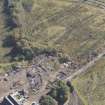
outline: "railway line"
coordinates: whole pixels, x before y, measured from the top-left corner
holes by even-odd
[[[105,9],[105,4],[105,2],[97,0],[80,0],[79,2],[75,2],[76,4],[76,6],[71,8],[72,7],[68,8],[68,7],[64,9],[61,11],[56,12],[55,15],[47,17],[46,18],[46,19],[35,24],[36,26],[40,25],[45,22],[55,20],[60,17],[66,17],[66,15],[71,15],[68,13],[70,13],[74,14],[76,11],[77,10],[82,7],[80,5],[82,4],[80,3],[84,3],[88,4],[89,2],[89,4],[94,6],[97,5],[95,6],[102,8],[100,7],[104,7],[103,9]],[[73,10],[76,9],[75,11]]]
[[[102,1],[99,1],[99,0],[79,0],[78,2],[75,2],[76,3],[76,6],[71,8],[71,7],[70,8],[67,7],[67,8],[64,9],[55,13],[54,15],[46,17],[46,19],[44,19],[43,21],[39,21],[38,23],[35,24],[35,26],[38,26],[48,21],[57,20],[59,17],[62,17],[62,20],[64,17],[66,17],[71,14],[70,13],[72,13],[72,15],[74,15],[75,16],[75,14],[74,14],[76,12],[76,10],[78,10],[79,8],[81,8],[80,4],[81,5],[81,3],[85,3],[86,4],[92,5],[97,7],[99,7],[103,9],[105,9],[105,2]],[[74,11],[75,10],[75,11]],[[78,17],[77,17],[78,18]]]
[[[97,7],[101,9],[105,9],[105,2],[100,0],[83,0],[85,1],[81,0],[79,1],[74,2],[76,3],[76,6],[71,8],[70,6],[70,8],[66,8],[60,11],[58,11],[55,13],[54,14],[54,15],[46,17],[43,21],[39,21],[32,25],[31,30],[30,31],[35,34],[39,34],[38,33],[40,34],[40,30],[36,31],[35,29],[39,28],[39,27],[43,26],[44,23],[49,22],[48,26],[49,26],[51,21],[51,24],[54,20],[56,24],[57,23],[63,24],[64,22],[64,20],[68,19],[70,15],[74,16],[75,17],[79,20],[80,16],[79,18],[78,14],[75,14],[79,11],[77,11],[80,7],[81,9],[81,4],[86,4],[91,5]],[[68,30],[64,33],[67,33],[71,31],[72,29],[70,30]],[[55,42],[56,44],[56,40],[60,39],[58,37],[57,39],[53,39]],[[73,27],[76,27],[76,25],[73,25]],[[31,39],[33,42],[34,40],[33,38],[33,40]],[[70,24],[68,25],[70,26]],[[70,28],[72,27],[68,27]],[[61,34],[60,36],[62,36]],[[81,21],[82,23],[82,20]]]
[[[105,9],[105,2],[104,1],[96,0],[84,0],[84,3],[90,5],[97,7],[101,9]]]

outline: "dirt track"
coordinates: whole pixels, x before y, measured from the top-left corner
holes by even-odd
[[[95,58],[87,64],[80,69],[76,71],[78,72],[76,72],[69,77],[68,77],[64,80],[68,81],[69,80],[70,81],[77,76],[84,72],[88,71],[90,69],[87,69],[93,66],[93,65],[105,55],[105,50],[101,53]]]

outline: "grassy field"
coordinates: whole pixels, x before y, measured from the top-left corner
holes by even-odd
[[[5,13],[7,12],[3,10],[7,10],[9,9],[5,6],[8,6],[7,0],[0,0],[0,71],[2,72],[5,67],[7,70],[12,63],[10,63],[10,57],[6,55],[11,51],[12,47],[5,47],[3,46],[4,40],[7,37],[12,34],[12,35],[16,37],[20,37],[23,41],[25,41],[28,47],[47,48],[53,48],[59,51],[63,50],[62,51],[63,53],[68,55],[75,59],[75,60],[81,64],[86,64],[88,61],[89,53],[90,55],[93,51],[94,52],[98,53],[102,51],[105,46],[105,9],[103,9],[103,8],[105,4],[104,0],[99,0],[101,1],[100,5],[97,5],[98,2],[82,2],[78,0],[17,0],[11,0],[13,3],[11,7],[10,13]],[[86,105],[105,105],[105,77],[105,58],[104,58],[98,62],[95,66],[91,68],[90,72],[87,73],[82,75],[73,81],[73,84],[81,98],[85,104]],[[10,31],[9,28],[11,24],[7,24],[8,19],[15,21],[18,25],[18,27],[12,28]]]
[[[20,17],[20,19],[23,23],[23,27],[19,30],[21,30],[21,33],[24,37],[26,39],[34,46],[45,47],[52,47],[57,49],[61,49],[66,53],[72,56],[76,56],[80,54],[85,54],[89,52],[90,51],[97,50],[101,49],[102,46],[104,46],[104,41],[105,37],[104,33],[105,29],[104,18],[105,16],[104,11],[103,11],[98,8],[81,3],[79,3],[68,1],[59,0],[55,1],[55,0],[51,2],[52,1],[44,0],[41,2],[36,0],[35,5],[30,13],[24,12],[23,14],[24,17],[22,21]]]
[[[88,5],[87,3],[77,1],[67,0],[55,0],[51,1],[47,0],[35,0],[28,2],[26,1],[28,0],[24,0],[15,4],[16,5],[17,4],[16,10],[17,12],[15,13],[19,22],[21,25],[21,27],[16,28],[13,30],[15,34],[15,35],[20,36],[28,43],[32,46],[39,47],[48,47],[55,48],[58,50],[63,50],[63,52],[75,58],[79,55],[83,61],[80,62],[86,62],[85,58],[83,56],[93,51],[101,51],[102,47],[105,45],[104,40],[105,42],[105,17],[104,10],[103,10],[98,7],[92,5]],[[0,56],[0,62],[4,62],[8,61],[9,57],[8,59],[3,56],[10,51],[10,48],[4,48],[0,46],[1,51]],[[2,43],[1,39],[5,38],[5,34],[1,34],[0,37],[0,42]],[[4,17],[3,13],[0,13],[1,18],[3,15]],[[0,23],[0,26],[2,26],[2,23]],[[4,1],[3,0],[0,2],[2,3]],[[0,19],[4,21],[5,22],[2,18]],[[30,6],[31,4],[31,8],[29,8]],[[4,30],[6,30],[5,28],[4,26]],[[5,32],[8,33],[8,31]],[[26,6],[28,5],[29,7]]]
[[[81,98],[85,105],[105,105],[105,57],[103,57],[100,61],[96,62],[96,64],[91,68],[90,68],[89,72],[85,73],[86,74],[81,74],[81,76],[77,77],[74,81],[73,79],[73,84],[76,90]]]

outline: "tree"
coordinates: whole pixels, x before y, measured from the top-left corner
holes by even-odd
[[[22,3],[23,8],[28,12],[31,12],[32,8],[33,8],[34,0],[23,0]]]
[[[69,87],[70,91],[71,94],[74,90],[74,87],[72,85],[70,81],[67,81],[67,86]]]
[[[27,49],[23,49],[23,54],[25,58],[25,60],[32,60],[33,58],[33,53],[31,49],[25,48]]]
[[[12,47],[16,45],[16,39],[13,35],[10,35],[6,36],[6,37],[3,41],[3,47]]]
[[[46,54],[44,55],[51,56],[57,56],[57,52],[56,49],[52,48],[39,48],[35,47],[34,46],[33,51],[36,55]]]
[[[59,61],[62,65],[62,63],[67,63],[69,60],[69,58],[64,56],[65,57],[61,57],[60,56]]]
[[[47,95],[43,97],[40,99],[40,105],[57,105],[56,101],[50,96]]]
[[[66,84],[66,83],[62,81],[58,81],[56,87],[54,89],[53,87],[50,93],[49,93],[52,97],[58,101],[58,103],[63,104],[67,101],[69,93],[69,88]]]

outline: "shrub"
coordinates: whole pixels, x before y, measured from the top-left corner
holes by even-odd
[[[26,48],[24,49],[23,50],[23,54],[25,58],[25,60],[32,60],[34,55],[32,50],[30,48]]]
[[[22,5],[25,11],[26,10],[27,12],[31,12],[34,2],[33,0],[23,0]]]
[[[63,104],[67,101],[69,93],[69,88],[66,84],[66,83],[62,81],[58,81],[56,87],[54,89],[53,87],[50,93],[49,93],[52,97],[58,101],[58,103]]]
[[[35,55],[39,55],[44,54],[48,56],[56,56],[57,54],[57,53],[56,49],[50,48],[39,48],[33,47],[35,48],[32,48]]]
[[[14,47],[12,46],[16,45],[16,40],[14,36],[12,35],[8,35],[3,41],[3,47]]]
[[[68,86],[71,93],[74,91],[74,87],[72,85],[70,81],[67,81],[67,86]]]
[[[11,30],[17,27],[16,19],[14,18],[17,16],[14,16],[15,12],[15,6],[13,6],[12,0],[11,2],[11,7],[9,4],[9,0],[4,0],[3,11],[4,9],[3,13],[4,12],[6,18],[5,19],[6,24],[5,22],[6,28],[7,26],[9,30]]]
[[[59,60],[60,63],[67,63],[69,61],[68,57],[60,57]]]
[[[57,105],[56,101],[50,96],[46,95],[47,96],[42,97],[40,101],[40,105]]]

